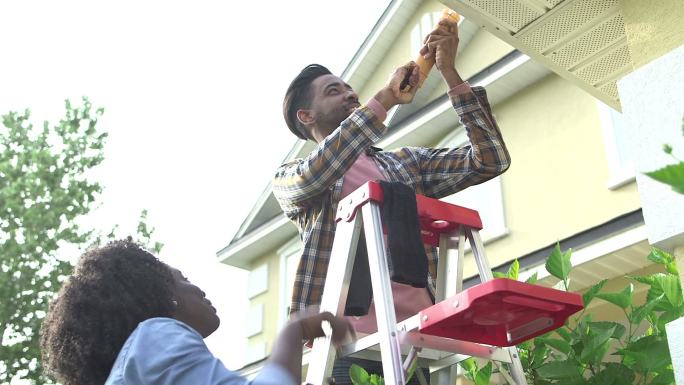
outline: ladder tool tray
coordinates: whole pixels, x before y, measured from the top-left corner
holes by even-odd
[[[420,320],[419,333],[424,334],[503,347],[515,345],[562,326],[569,316],[584,308],[581,295],[542,286],[500,278],[485,282],[464,290],[420,312]],[[477,211],[416,194],[417,207],[423,241],[433,246],[438,246],[441,233],[450,233],[459,226],[466,226],[475,230],[482,230],[482,223]],[[384,196],[382,188],[378,182],[368,182],[342,200],[338,204],[337,221],[351,221],[360,207],[370,201],[382,204]]]

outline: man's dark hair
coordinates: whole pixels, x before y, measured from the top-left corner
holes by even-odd
[[[331,74],[327,68],[318,64],[310,64],[304,68],[290,84],[286,92],[283,104],[283,114],[287,125],[291,132],[301,139],[312,139],[306,128],[297,118],[296,114],[298,110],[309,108],[311,99],[310,90],[311,83],[317,78],[321,76]]]
[[[175,283],[169,267],[130,239],[114,241],[105,246],[89,250],[79,260],[73,274],[68,278],[51,304],[41,329],[41,344],[42,360],[46,373],[65,385],[104,384],[124,343],[140,322],[153,317],[171,317],[174,308],[172,303]]]

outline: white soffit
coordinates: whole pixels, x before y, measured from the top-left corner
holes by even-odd
[[[602,240],[583,248],[573,251],[571,260],[573,268],[570,278],[570,288],[574,291],[584,290],[602,279],[610,279],[623,276],[644,268],[653,264],[646,258],[650,251],[650,246],[646,238],[645,225],[640,226]],[[550,286],[556,284],[559,280],[548,273],[545,268],[544,263],[520,272],[519,279],[525,280],[536,273],[540,284]]]
[[[279,246],[288,241],[297,234],[297,228],[283,215],[274,218],[268,222],[225,247],[216,253],[219,262],[244,269],[250,269],[252,261],[256,258],[272,251]],[[268,241],[264,240],[268,237]]]
[[[615,81],[632,71],[631,59],[627,44],[623,19],[618,0],[439,0],[445,5],[455,10],[503,40],[604,102],[614,108],[619,109],[620,105]]]

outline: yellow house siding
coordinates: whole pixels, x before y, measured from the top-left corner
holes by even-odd
[[[279,266],[280,268],[279,259],[277,252],[273,251],[265,255],[254,261],[251,270],[252,270],[264,264],[268,264],[268,289],[264,292],[250,299],[250,306],[259,304],[263,304],[263,329],[261,333],[248,338],[248,344],[253,345],[265,342],[266,346],[266,354],[270,354],[273,342],[278,331],[277,328],[278,312],[280,308],[279,299]]]
[[[619,0],[625,24],[625,30],[634,68],[638,68],[684,44],[684,4],[681,0]]]
[[[568,82],[555,75],[550,75],[495,107],[494,113],[499,123],[512,158],[512,166],[502,177],[504,206],[509,235],[486,246],[491,266],[498,265],[610,220],[622,214],[638,209],[640,206],[635,184],[631,183],[617,190],[609,190],[606,185],[609,178],[603,138],[595,99]],[[467,268],[466,273],[476,272]]]
[[[465,48],[457,53],[455,65],[458,70],[462,78],[466,79],[492,64],[507,54],[514,50],[514,48],[485,30],[480,29]],[[474,49],[467,49],[471,47]]]

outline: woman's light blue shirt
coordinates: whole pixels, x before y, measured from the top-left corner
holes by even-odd
[[[117,358],[105,385],[247,385],[295,385],[293,377],[282,366],[269,362],[254,379],[250,381],[225,367],[222,362],[211,353],[200,335],[186,324],[171,318],[153,318],[140,323],[126,341]]]

